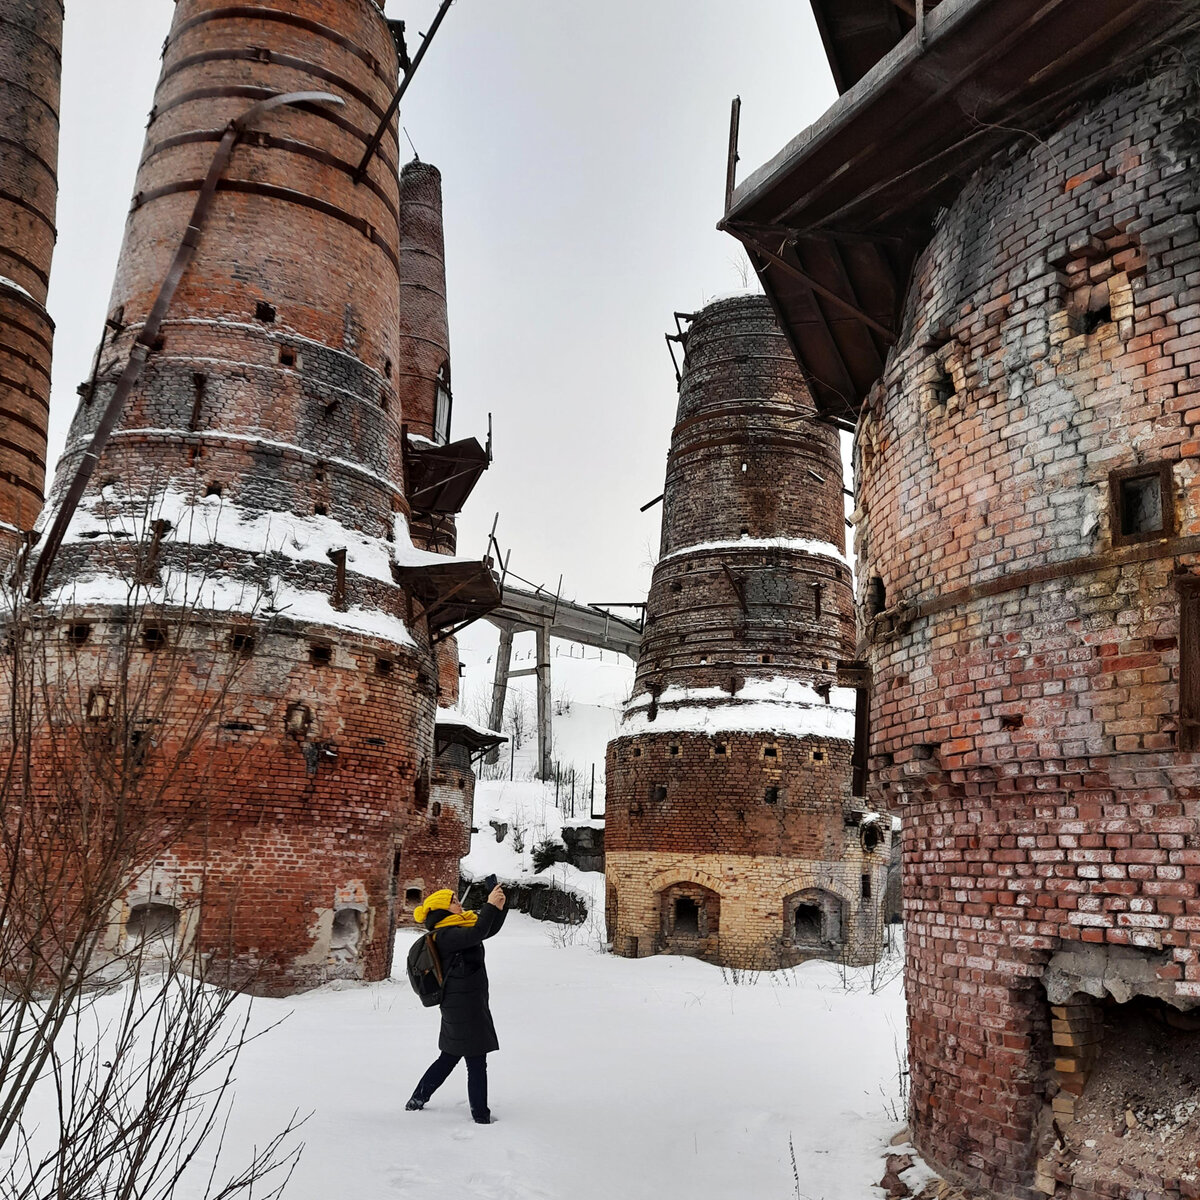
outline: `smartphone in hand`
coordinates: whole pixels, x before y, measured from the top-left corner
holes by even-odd
[[[486,893],[490,893],[496,886],[498,881],[497,877],[494,873],[489,875],[483,880],[482,885]]]

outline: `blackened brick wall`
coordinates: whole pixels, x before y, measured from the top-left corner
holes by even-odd
[[[864,626],[874,670],[872,780],[878,802],[903,807],[913,1132],[932,1162],[1004,1197],[1031,1195],[1053,1090],[1050,1014],[1041,975],[1056,951],[1077,943],[1139,949],[1180,1008],[1200,1003],[1200,762],[1183,747],[1189,729],[1180,682],[1200,651],[1181,624],[1181,604],[1200,569],[1197,424],[1200,418],[1200,234],[1197,219],[1196,46],[1071,116],[1041,142],[1019,141],[974,177],[940,223],[910,288],[903,336],[869,402],[858,435],[860,585],[882,587],[883,611]],[[1130,539],[1112,502],[1113,472],[1128,469],[1162,479],[1169,520]],[[1121,1196],[1164,1191],[1158,1183],[1128,1182]],[[1163,1162],[1160,1175],[1177,1179],[1182,1165]]]

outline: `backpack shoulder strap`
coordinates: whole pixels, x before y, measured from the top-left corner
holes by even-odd
[[[444,973],[440,956],[436,947],[435,935],[432,931],[426,934],[426,941],[433,964],[433,970],[439,986],[444,985]]]

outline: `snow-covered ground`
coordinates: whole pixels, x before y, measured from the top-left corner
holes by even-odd
[[[502,1049],[488,1059],[494,1126],[471,1123],[461,1066],[423,1112],[407,1113],[403,1105],[422,1070],[436,1055],[438,1013],[421,1007],[404,981],[312,992],[284,1001],[256,1001],[256,1021],[289,1015],[283,1025],[246,1050],[238,1074],[237,1117],[229,1135],[230,1167],[298,1109],[313,1114],[302,1132],[307,1146],[287,1194],[290,1200],[451,1196],[472,1200],[731,1200],[749,1197],[777,1200],[866,1200],[883,1173],[883,1149],[903,1121],[898,1078],[903,1032],[903,1003],[894,959],[886,986],[872,993],[869,972],[816,963],[743,981],[697,960],[661,957],[630,961],[597,952],[586,929],[565,932],[514,912],[487,950],[493,1009]],[[399,935],[396,960],[401,963],[413,934]]]
[[[438,1013],[421,1007],[402,974],[413,931],[398,934],[395,959],[400,978],[377,984],[332,986],[290,998],[253,1002],[252,1026],[279,1025],[246,1047],[238,1067],[234,1113],[225,1140],[223,1176],[241,1165],[297,1112],[309,1116],[300,1134],[306,1145],[286,1200],[423,1200],[440,1195],[472,1200],[868,1200],[882,1175],[889,1138],[903,1125],[904,1008],[898,947],[875,971],[815,962],[772,973],[731,972],[693,959],[662,956],[628,961],[603,950],[603,876],[559,864],[543,874],[587,900],[590,919],[576,927],[543,924],[515,911],[487,950],[493,1010],[502,1050],[488,1059],[494,1126],[476,1126],[469,1117],[462,1066],[422,1112],[405,1112],[404,1103],[437,1049]],[[513,759],[513,777],[481,782],[476,794],[476,834],[463,872],[515,881],[532,876],[532,846],[560,831],[570,805],[563,788],[531,779],[536,739],[531,737]],[[586,782],[615,728],[634,673],[628,660],[564,645],[554,659],[555,689],[567,710],[556,720],[556,759],[575,765]],[[468,698],[490,679],[494,637],[484,632],[464,646]],[[201,1190],[180,1187],[176,1200],[198,1200]],[[99,1014],[116,1007],[117,996],[98,999]],[[491,820],[508,825],[507,836],[497,843]],[[588,820],[581,793],[575,810]],[[597,770],[598,809],[604,782]]]

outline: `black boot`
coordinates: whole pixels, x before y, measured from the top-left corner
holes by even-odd
[[[474,1111],[473,1109],[472,1114],[473,1122],[481,1124],[490,1124],[493,1120],[489,1110]]]
[[[414,1095],[407,1102],[405,1106],[407,1111],[417,1111],[423,1109],[425,1102]]]

